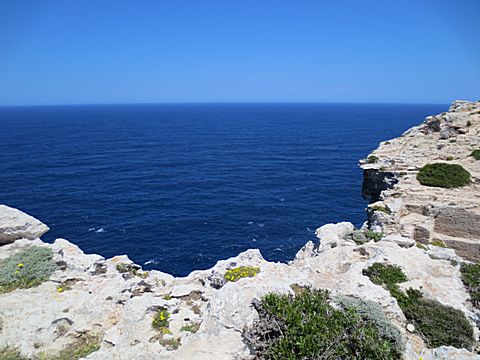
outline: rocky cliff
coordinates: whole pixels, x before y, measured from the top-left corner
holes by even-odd
[[[408,359],[480,359],[473,346],[467,350],[450,346],[427,346],[424,334],[411,323],[392,289],[373,282],[364,271],[375,263],[395,265],[402,269],[408,279],[399,285],[399,291],[416,288],[427,299],[464,314],[478,340],[479,311],[461,279],[462,265],[477,259],[480,236],[478,176],[480,172],[480,162],[468,156],[480,143],[480,103],[456,102],[447,113],[427,118],[425,123],[406,132],[403,136],[383,143],[373,153],[379,160],[362,163],[365,173],[364,194],[375,200],[368,208],[369,219],[362,230],[355,230],[351,223],[326,224],[317,230],[317,240],[308,242],[288,265],[265,261],[258,250],[248,250],[231,259],[219,261],[212,269],[192,272],[188,277],[177,278],[159,271],[144,272],[124,255],[106,259],[98,255],[87,254],[67,240],[58,239],[51,245],[38,239],[48,228],[39,221],[15,209],[0,205],[0,294],[0,358],[9,351],[16,356],[9,358],[42,359],[78,358],[83,356],[80,350],[69,357],[54,357],[70,348],[87,345],[90,349],[83,354],[89,359],[255,359],[254,350],[246,338],[246,330],[255,325],[259,315],[253,303],[268,293],[294,294],[296,288],[304,286],[329,290],[332,295],[348,295],[378,303],[388,319],[400,331],[405,343],[403,358]],[[421,186],[414,177],[419,168],[430,161],[446,161],[461,164],[472,173],[473,183],[463,188],[445,190]],[[40,266],[35,274],[28,274],[29,261],[34,262],[35,254],[26,252],[36,246],[51,250],[51,267]],[[25,283],[14,279],[38,278],[42,270],[48,274],[35,283]],[[442,241],[449,247],[438,247],[436,240]]]

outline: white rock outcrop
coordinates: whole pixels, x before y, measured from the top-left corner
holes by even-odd
[[[7,244],[19,239],[34,239],[39,238],[50,229],[47,226],[38,220],[27,214],[17,209],[9,207],[5,205],[0,205],[0,245]]]

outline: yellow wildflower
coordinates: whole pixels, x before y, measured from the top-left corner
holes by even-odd
[[[25,266],[24,265],[23,263],[20,263],[16,265],[21,268]]]
[[[63,292],[63,288],[62,287],[58,287],[57,290],[59,293]]]

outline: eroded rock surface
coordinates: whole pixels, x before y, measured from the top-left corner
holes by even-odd
[[[426,244],[435,241],[443,242],[454,249],[466,259],[476,262],[480,260],[480,161],[471,156],[472,151],[480,148],[480,102],[455,101],[447,112],[426,118],[423,124],[409,129],[402,136],[382,143],[372,154],[379,159],[376,163],[361,162],[361,166],[364,170],[364,189],[364,193],[372,199],[369,212],[369,227],[388,234],[399,234]],[[436,162],[443,162],[462,165],[471,175],[472,183],[461,188],[445,189],[421,185],[416,178],[417,173],[424,165]],[[387,209],[382,212],[377,209]]]
[[[40,237],[50,229],[47,226],[38,220],[17,209],[9,207],[5,205],[0,205],[0,245],[7,244],[19,239],[35,239]]]

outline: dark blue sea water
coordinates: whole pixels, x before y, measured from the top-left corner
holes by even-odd
[[[79,245],[83,250],[108,257],[127,253],[135,262],[176,275],[185,275],[195,269],[209,268],[218,260],[233,256],[249,248],[259,248],[268,260],[289,261],[306,241],[314,238],[314,230],[325,223],[347,220],[359,225],[365,220],[364,208],[367,202],[361,197],[362,174],[357,165],[358,159],[364,157],[382,141],[399,135],[408,128],[422,121],[426,115],[444,111],[448,106],[433,105],[271,104],[194,104],[188,105],[127,105],[28,107],[0,107],[0,202],[21,209],[48,224],[51,229],[43,238],[49,241],[61,236]]]

